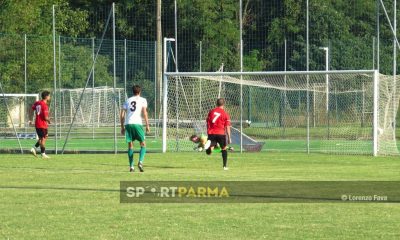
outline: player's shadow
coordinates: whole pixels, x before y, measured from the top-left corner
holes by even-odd
[[[95,164],[93,165],[106,166],[115,166],[122,167],[126,167],[126,164],[120,164],[106,163],[97,163],[99,164]]]
[[[31,170],[44,170],[58,172],[68,171],[75,172],[98,172],[107,171],[110,169],[105,169],[101,170],[88,168],[78,168],[80,169],[74,168],[76,169],[70,168],[58,168],[40,167],[25,167],[13,166],[11,167],[0,167],[0,169],[12,169]],[[117,165],[109,165],[112,166],[119,166]],[[122,166],[126,166],[124,165],[119,165]]]
[[[163,165],[165,166],[149,165],[144,164],[145,169],[146,168],[150,168],[158,169],[156,168],[163,169],[179,169],[186,168],[188,167],[183,167],[169,166]],[[127,165],[125,164],[121,164],[105,163],[94,164],[96,165],[103,166],[104,166],[127,167]],[[137,162],[135,165],[136,166]]]
[[[241,194],[231,194],[230,197],[236,198],[231,202],[242,203],[280,203],[278,202],[287,203],[297,203],[330,202],[343,203],[346,202],[338,198],[322,197],[316,197],[304,196],[306,197],[298,196],[291,196],[269,195],[263,195]],[[122,189],[108,189],[86,188],[60,187],[33,186],[0,186],[0,189],[8,189],[31,190],[48,190],[71,191],[94,192],[112,192],[117,193],[126,192]],[[399,203],[399,200],[396,199],[385,202],[388,203]]]
[[[153,169],[182,169],[186,167],[184,167],[168,166],[145,166],[146,168]]]

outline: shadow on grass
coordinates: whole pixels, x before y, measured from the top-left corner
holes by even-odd
[[[0,169],[3,170],[11,169],[14,170],[29,170],[36,171],[34,170],[42,171],[44,171],[40,173],[45,174],[51,172],[66,172],[75,173],[79,172],[86,173],[84,172],[97,173],[117,173],[128,172],[126,171],[121,171],[126,167],[127,169],[127,165],[114,165],[110,164],[110,166],[114,166],[119,168],[117,169],[104,169],[98,170],[100,169],[86,168],[59,168],[39,167],[24,167],[14,166],[6,167],[0,166]],[[98,165],[100,164],[95,164]]]
[[[168,166],[162,166],[152,165],[146,166],[145,164],[143,165],[147,168],[153,169],[151,168],[158,169],[185,169],[183,168],[187,169],[189,167],[184,167]]]
[[[272,194],[274,195],[266,194],[233,194],[229,196],[234,198],[234,200],[226,201],[222,200],[207,202],[209,201],[198,201],[197,203],[228,203],[226,202],[235,203],[348,203],[352,204],[361,203],[380,203],[378,202],[362,202],[364,201],[354,202],[344,201],[339,198],[333,197],[329,197],[297,196],[286,196],[278,194]],[[109,189],[87,188],[61,187],[32,186],[0,186],[0,190],[3,189],[33,190],[48,190],[71,191],[96,192],[112,192],[117,193],[126,192],[122,189]],[[396,199],[392,199],[381,203],[400,203],[400,200]],[[173,202],[168,202],[168,201],[164,203],[175,203]],[[196,203],[188,201],[190,202],[185,203]],[[150,202],[157,203],[157,202],[150,201]],[[161,193],[157,191],[156,193]]]
[[[121,192],[121,190],[119,189],[106,189],[88,188],[84,188],[64,187],[55,187],[37,186],[0,186],[0,189],[11,189],[30,190],[53,190],[72,191],[78,191],[105,192]]]

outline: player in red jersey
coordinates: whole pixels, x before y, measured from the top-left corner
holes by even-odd
[[[35,124],[36,132],[39,138],[39,139],[35,145],[31,149],[31,153],[35,156],[37,156],[36,151],[36,147],[37,149],[40,145],[41,154],[42,158],[48,158],[50,157],[46,155],[45,150],[45,146],[46,140],[48,136],[48,124],[50,124],[48,104],[51,98],[50,93],[49,91],[43,91],[41,95],[42,96],[42,100],[38,101],[33,104],[32,109],[34,111],[35,119]],[[32,122],[31,120],[30,123]]]
[[[227,144],[231,144],[231,135],[230,128],[231,124],[229,115],[224,110],[225,101],[222,97],[217,100],[217,107],[210,111],[206,120],[207,122],[207,128],[208,140],[205,147],[207,149],[206,152],[209,156],[212,152],[212,151],[217,144],[218,143],[222,150],[223,168],[224,170],[228,170],[227,165]]]

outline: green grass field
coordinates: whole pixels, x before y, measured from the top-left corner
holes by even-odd
[[[202,153],[156,154],[149,153],[145,161],[146,173],[128,173],[126,154],[110,155],[52,155],[49,161],[27,155],[0,155],[0,239],[400,239],[400,203],[277,203],[161,204],[119,204],[119,183],[124,180],[134,181],[145,180],[159,181],[172,180],[239,180],[248,181],[263,180],[304,181],[386,180],[399,181],[400,157],[340,156],[316,154],[309,155],[298,153],[262,153],[230,154],[229,171],[222,171],[220,156],[216,155],[209,157]]]
[[[310,149],[311,153],[322,153],[329,152],[345,154],[355,154],[372,155],[372,141],[362,140],[357,141],[338,139],[340,140],[314,140],[310,141]],[[92,151],[104,151],[113,152],[114,141],[112,137],[107,139],[103,138],[95,139],[86,139],[80,138],[70,139],[65,148],[67,152]],[[268,152],[295,152],[306,153],[307,144],[304,139],[267,139],[261,151]],[[161,139],[148,138],[146,141],[148,151],[153,152],[162,152],[162,143]],[[6,150],[8,149],[19,150],[17,139],[0,139],[0,150]],[[33,139],[20,139],[22,147],[26,152],[33,146],[36,141]],[[117,142],[117,149],[121,152],[125,152],[127,147],[124,139],[119,138]],[[186,151],[191,151],[195,145],[187,141],[182,141],[180,147]],[[55,141],[51,137],[47,142],[46,146],[48,150],[52,152],[55,148]],[[176,148],[176,142],[172,140],[168,142],[168,149],[174,151]],[[64,143],[64,139],[58,140],[58,151],[61,151]],[[237,150],[241,149],[239,145],[232,145]],[[135,142],[136,146],[140,146],[138,142]],[[396,145],[400,148],[400,142]]]

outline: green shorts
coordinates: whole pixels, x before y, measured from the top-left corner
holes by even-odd
[[[137,140],[140,142],[144,142],[145,140],[145,134],[143,128],[143,126],[139,124],[127,124],[129,125],[125,125],[125,134],[126,142],[128,143]]]

